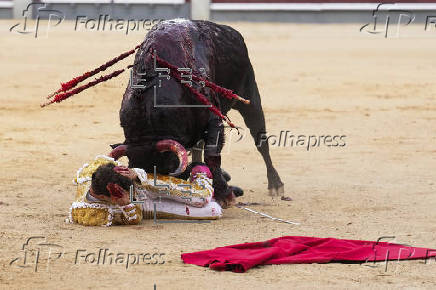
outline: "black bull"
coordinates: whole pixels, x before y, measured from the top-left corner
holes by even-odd
[[[230,27],[206,21],[175,20],[160,22],[147,35],[144,42],[136,54],[131,80],[124,94],[120,111],[120,120],[125,134],[125,154],[129,159],[129,166],[143,168],[149,172],[156,166],[158,172],[165,174],[174,171],[180,162],[172,152],[159,153],[155,149],[156,142],[165,139],[175,140],[186,148],[193,148],[200,140],[205,140],[204,161],[211,169],[215,191],[215,197],[219,200],[225,199],[230,192],[221,170],[221,150],[224,144],[224,127],[221,119],[205,108],[194,107],[200,104],[186,87],[182,86],[179,80],[172,78],[168,79],[157,71],[151,51],[155,51],[160,58],[179,68],[190,68],[194,74],[202,75],[218,85],[232,90],[237,94],[251,101],[250,105],[221,97],[208,88],[194,82],[193,86],[202,93],[225,115],[230,109],[239,110],[265,162],[267,168],[268,188],[273,192],[283,193],[283,184],[271,161],[268,144],[257,139],[265,130],[265,121],[254,73],[243,38],[240,33]]]

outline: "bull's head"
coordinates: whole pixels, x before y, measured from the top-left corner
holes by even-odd
[[[152,166],[156,165],[160,173],[168,173],[168,168],[175,167],[173,164],[179,162],[176,170],[168,174],[174,176],[180,174],[185,171],[188,164],[187,151],[181,144],[174,140],[168,139],[160,140],[153,146],[120,145],[116,147],[108,155],[116,160],[124,156],[128,156],[129,158],[130,167],[140,167],[146,169],[147,171],[151,170]],[[174,155],[177,159],[175,160]]]

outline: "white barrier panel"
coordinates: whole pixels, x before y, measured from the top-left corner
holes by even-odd
[[[216,11],[329,11],[362,11],[375,10],[380,3],[212,3],[209,9]],[[436,10],[436,3],[386,3],[381,6],[379,10],[397,9],[400,10]]]
[[[0,8],[12,8],[13,6],[13,1],[0,1]]]
[[[210,0],[191,0],[191,18],[194,20],[209,20],[210,16]]]
[[[46,3],[57,4],[108,4],[112,3],[119,4],[174,4],[183,4],[187,1],[183,0],[43,0],[42,2]]]

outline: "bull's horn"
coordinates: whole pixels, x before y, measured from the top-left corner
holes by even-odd
[[[162,152],[170,151],[174,152],[177,156],[179,160],[179,165],[175,172],[168,174],[173,176],[178,175],[186,170],[188,163],[187,151],[186,150],[182,145],[174,140],[169,139],[165,139],[156,143],[156,147],[157,151]]]
[[[117,160],[122,157],[126,155],[127,145],[120,145],[116,147],[109,153],[109,157],[111,157]]]

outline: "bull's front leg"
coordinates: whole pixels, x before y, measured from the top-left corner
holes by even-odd
[[[221,168],[221,151],[223,147],[224,143],[224,127],[221,119],[217,118],[216,116],[212,116],[208,123],[208,127],[206,133],[205,139],[204,156],[204,160],[206,164],[210,169],[213,176],[213,181],[214,193],[215,199],[221,203],[221,204],[225,204],[232,200],[233,195],[231,190],[228,185],[223,175]]]

